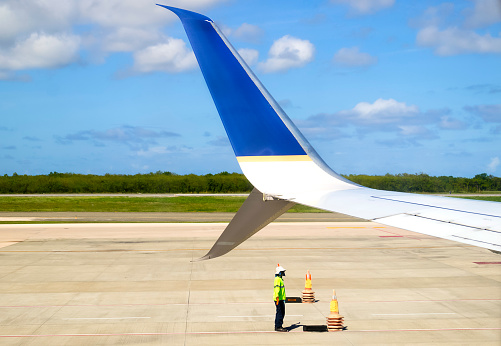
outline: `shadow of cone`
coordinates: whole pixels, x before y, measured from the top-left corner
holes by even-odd
[[[327,327],[329,332],[338,331],[340,331],[344,329],[343,323],[344,319],[344,317],[340,315],[339,316],[339,311],[337,298],[336,295],[335,290],[333,290],[333,296],[330,305],[330,314],[327,318]]]
[[[314,303],[315,300],[314,291],[312,291],[311,275],[308,269],[306,276],[305,287],[305,289],[306,290],[302,291],[302,302],[305,303]]]

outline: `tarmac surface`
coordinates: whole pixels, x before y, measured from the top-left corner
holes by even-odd
[[[74,222],[230,222],[236,213],[210,213],[198,212],[194,213],[182,212],[0,212],[0,222],[45,222],[50,221],[65,222],[63,221]],[[338,213],[285,213],[278,218],[275,222],[317,222],[321,221],[328,222],[345,222],[358,221],[363,222],[365,220]]]
[[[227,255],[210,261],[192,262],[207,252],[227,224],[221,223],[140,223],[4,224],[0,225],[0,345],[160,345],[423,345],[501,345],[501,256],[488,250],[418,234],[370,222],[274,222]],[[291,329],[289,333],[273,332],[275,308],[272,299],[274,269],[278,262],[288,270],[285,281],[287,296],[301,296],[306,271],[310,269],[316,300],[315,304],[287,304],[284,327]],[[341,314],[345,317],[346,330],[333,333],[302,332],[302,326],[325,324],[333,289],[336,289]]]

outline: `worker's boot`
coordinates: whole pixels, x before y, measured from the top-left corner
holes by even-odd
[[[280,328],[275,328],[275,331],[280,332],[288,332],[288,330],[282,327],[278,327]]]

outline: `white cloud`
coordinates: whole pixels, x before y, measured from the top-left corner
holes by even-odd
[[[206,143],[213,146],[223,147],[227,147],[230,148],[231,146],[231,144],[227,136],[217,136],[217,138],[209,141]]]
[[[264,34],[263,30],[259,27],[258,26],[246,23],[243,23],[242,25],[233,32],[233,36],[243,41],[249,42],[252,43],[258,43],[263,35]]]
[[[245,48],[243,48],[238,50],[239,55],[242,57],[249,66],[253,65],[258,62],[259,53],[257,50]]]
[[[380,143],[399,143],[399,145],[419,145],[419,141],[438,139],[437,129],[444,114],[450,113],[450,109],[432,110],[422,112],[417,105],[409,105],[404,102],[400,102],[394,99],[384,99],[380,98],[372,103],[366,102],[361,102],[355,105],[352,109],[344,110],[329,114],[324,113],[311,116],[303,121],[297,121],[300,128],[311,138],[319,140],[334,139],[351,136],[355,133],[361,136],[371,134],[384,133],[385,140]]]
[[[155,5],[155,2],[148,0],[73,0],[77,5],[79,14],[83,21],[93,23],[106,28],[159,28],[169,22],[175,21],[175,16],[165,9]],[[170,0],[167,5],[194,11],[196,11],[208,6],[221,2],[226,0]]]
[[[419,109],[417,106],[413,105],[408,106],[405,102],[399,102],[393,99],[384,100],[380,98],[373,103],[363,102],[358,103],[352,110],[341,111],[337,114],[353,123],[366,126],[396,123],[401,123],[406,118],[416,117],[419,113]]]
[[[259,64],[259,69],[266,73],[285,71],[292,68],[301,67],[313,60],[315,49],[314,45],[310,41],[301,39],[286,35],[274,42],[269,51],[267,60]]]
[[[463,11],[466,17],[465,22],[465,26],[472,28],[482,27],[490,25],[501,21],[501,2],[498,0],[475,0],[475,5],[473,9],[467,9]]]
[[[419,118],[422,114],[416,105],[408,105],[404,102],[399,102],[393,99],[384,99],[380,98],[373,103],[365,102],[361,102],[355,105],[352,109],[344,110],[331,114],[320,114],[309,117],[303,124],[306,127],[318,127],[319,123],[327,130],[331,130],[327,127],[340,127],[348,125],[353,125],[371,131],[402,131],[402,126],[407,126],[422,125]]]
[[[80,37],[73,35],[49,35],[41,33],[32,33],[26,40],[18,42],[10,49],[4,50],[0,50],[0,69],[5,70],[18,70],[38,68],[54,68],[64,66],[77,60],[78,56],[78,51],[80,44]]]
[[[366,66],[374,64],[378,61],[377,57],[374,57],[367,53],[360,52],[358,47],[353,47],[349,48],[342,48],[337,52],[336,52],[334,56],[333,61],[337,64],[345,66]]]
[[[140,147],[131,148],[134,154],[140,157],[144,157],[148,158],[162,156],[164,157],[170,154],[178,156],[182,156],[184,157],[192,152],[192,148],[184,145],[179,146],[177,145],[172,145],[170,146],[166,146],[144,147],[140,148]]]
[[[122,27],[109,32],[103,36],[100,42],[101,49],[106,52],[132,52],[146,47],[160,41],[162,39],[166,39],[159,32],[146,29],[136,28]]]
[[[94,44],[92,48],[104,52],[136,52],[150,46],[161,43],[167,39],[161,32],[161,28],[176,19],[172,13],[145,0],[109,0],[105,1],[95,0],[80,0],[78,3],[78,9],[81,21],[85,23],[91,23],[94,27],[88,35],[88,40]],[[205,1],[191,1],[193,6]],[[170,5],[176,6],[172,1]],[[189,7],[191,4],[184,4]]]
[[[159,26],[173,19],[173,17],[166,15],[166,10],[153,5],[151,1],[137,0],[108,0],[104,1],[96,0],[80,0],[77,6],[81,17],[87,22],[91,22],[100,26],[117,28],[124,27],[140,27],[156,25]]]
[[[433,7],[429,7],[420,18],[413,20],[414,24],[420,28],[417,34],[416,41],[418,45],[433,48],[436,54],[442,56],[449,56],[453,55],[474,53],[478,54],[495,53],[501,53],[501,33],[494,31],[494,34],[487,30],[480,32],[473,30],[476,28],[486,27],[490,25],[501,21],[501,2],[498,0],[473,0],[474,7],[465,9],[461,12],[462,16],[456,12],[454,3],[446,3]]]
[[[402,136],[414,139],[435,139],[438,137],[431,130],[424,126],[418,125],[401,125],[397,127],[400,129],[400,133]]]
[[[114,52],[138,52],[148,47],[156,47],[168,40],[162,32],[162,27],[175,20],[175,16],[168,11],[157,6],[149,0],[38,0],[29,1],[11,0],[1,0],[0,5],[0,70],[0,79],[18,79],[11,71],[35,68],[55,68],[75,61],[81,50],[87,50],[86,57],[98,57],[97,61],[102,62],[107,55]],[[194,10],[198,10],[202,8],[226,0],[193,0],[187,1],[173,0],[168,4]],[[180,52],[176,49],[174,53],[181,60],[167,64],[171,67],[162,66],[163,70],[179,71],[187,68],[190,63],[185,54],[176,54]],[[136,66],[147,70],[156,69],[150,58],[149,69],[144,64]],[[81,33],[76,31],[77,24],[85,28]],[[47,51],[52,46],[53,52]]]
[[[458,120],[446,115],[447,116],[442,116],[440,122],[439,127],[446,130],[458,130],[467,128],[467,124],[462,121]]]
[[[464,109],[470,113],[480,117],[486,122],[491,123],[501,123],[501,104],[494,104],[492,105],[483,105],[469,106],[465,106]]]
[[[454,12],[454,4],[449,2],[445,3],[442,3],[435,6],[428,7],[419,17],[410,19],[410,24],[416,27],[439,26],[448,24],[449,19]]]
[[[196,61],[193,52],[188,50],[184,41],[180,39],[168,38],[167,42],[148,47],[134,54],[134,63],[133,70],[137,72],[146,73],[156,71],[160,71],[174,73],[186,71],[196,67]]]
[[[398,127],[401,129],[401,133],[408,136],[411,135],[416,135],[421,134],[425,132],[427,132],[427,130],[425,127],[421,126],[412,125],[408,126],[404,125],[402,125]]]
[[[386,8],[390,7],[394,5],[395,0],[331,0],[332,3],[338,4],[342,4],[347,5],[351,7],[353,13],[358,14],[368,14],[373,13]]]
[[[468,53],[501,53],[501,37],[493,37],[489,34],[481,35],[473,31],[464,30],[456,27],[450,27],[444,30],[440,30],[437,26],[429,26],[420,30],[417,35],[417,43],[422,46],[434,48],[437,55],[446,56]]]
[[[155,146],[157,147],[152,147],[145,149],[141,149],[136,152],[136,155],[141,156],[149,157],[157,155],[163,155],[168,154],[173,152],[172,149],[173,148],[169,149],[167,147],[163,146]]]
[[[59,144],[67,145],[79,141],[85,141],[93,143],[96,146],[105,146],[104,142],[111,143],[116,143],[126,145],[135,150],[143,150],[147,151],[152,145],[156,145],[158,139],[170,139],[180,137],[178,133],[162,130],[158,131],[136,126],[121,126],[102,131],[94,130],[85,130],[70,134],[63,137],[59,136],[54,136],[55,141]]]
[[[44,0],[32,1],[4,0],[0,5],[0,41],[3,47],[7,44],[12,44],[21,37],[25,37],[35,32],[43,32],[51,34],[67,32],[71,29],[71,25],[77,20],[78,15],[76,7],[76,0]]]
[[[500,158],[498,157],[493,157],[488,165],[488,168],[489,172],[494,173],[497,169],[501,162]]]

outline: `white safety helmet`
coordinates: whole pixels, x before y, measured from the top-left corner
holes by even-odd
[[[276,274],[280,274],[280,272],[285,272],[286,270],[286,269],[279,265],[276,269]]]

